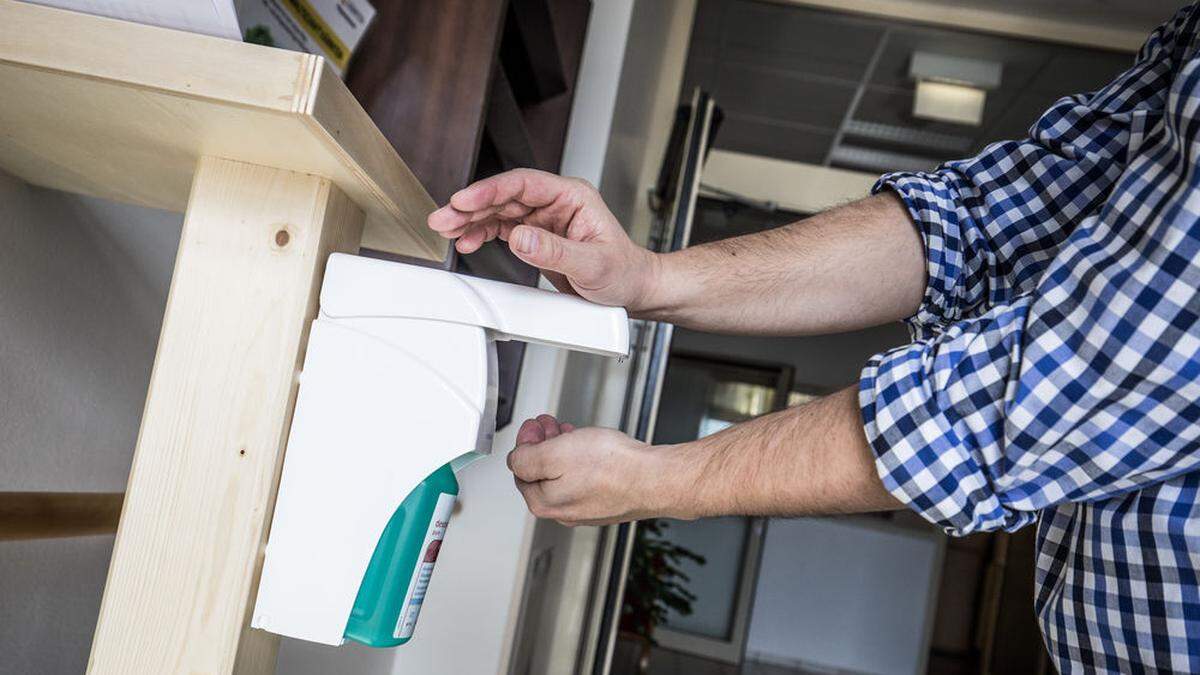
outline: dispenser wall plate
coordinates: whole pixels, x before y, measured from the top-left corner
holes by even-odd
[[[377,542],[393,513],[414,487],[446,462],[458,468],[491,451],[496,393],[495,340],[517,339],[612,356],[626,356],[629,344],[627,318],[624,309],[594,305],[575,296],[465,276],[434,269],[334,253],[328,261],[318,317],[312,324],[252,625],[282,635],[333,645],[342,644],[349,614]]]

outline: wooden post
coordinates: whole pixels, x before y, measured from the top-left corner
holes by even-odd
[[[192,187],[158,349],[89,664],[89,673],[118,675],[184,673],[273,673],[278,638],[249,627],[274,499],[310,322],[315,315],[325,260],[333,251],[356,252],[362,235],[363,212],[326,178],[205,156],[200,160]]]

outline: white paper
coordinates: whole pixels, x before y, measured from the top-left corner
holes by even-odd
[[[226,38],[241,41],[241,35],[233,0],[26,0],[37,4],[140,23]]]

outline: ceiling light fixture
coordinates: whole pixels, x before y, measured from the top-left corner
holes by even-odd
[[[982,123],[987,91],[999,87],[1002,67],[999,63],[976,59],[946,56],[924,52],[915,52],[912,57],[909,74],[916,82],[913,112],[915,118],[978,126]]]

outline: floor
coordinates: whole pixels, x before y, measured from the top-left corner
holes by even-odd
[[[732,665],[670,650],[654,647],[652,651],[648,675],[830,675],[829,671],[812,671],[757,662],[749,661],[739,665]],[[620,639],[617,646],[613,661],[612,675],[636,675],[636,647],[631,643]]]

